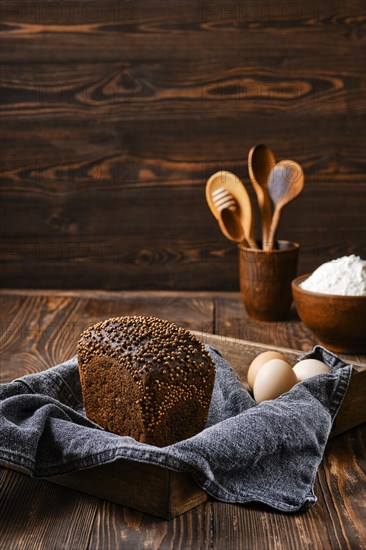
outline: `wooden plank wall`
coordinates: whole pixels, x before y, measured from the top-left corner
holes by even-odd
[[[305,193],[285,210],[279,236],[301,242],[300,272],[306,272],[328,259],[353,252],[365,256],[366,211],[365,164],[365,6],[363,0],[257,2],[181,0],[160,1],[74,0],[1,1],[2,38],[1,139],[2,162],[1,213],[2,250],[1,285],[11,287],[131,289],[201,289],[234,290],[238,289],[237,248],[222,236],[205,203],[204,188],[207,177],[218,169],[229,169],[243,178],[254,201],[247,174],[247,154],[252,144],[264,142],[273,149],[278,159],[293,158],[302,164],[306,177]]]

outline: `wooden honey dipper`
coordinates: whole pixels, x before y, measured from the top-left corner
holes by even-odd
[[[244,244],[253,248],[259,248],[253,237],[253,220],[252,209],[249,197],[244,185],[239,178],[230,172],[221,171],[212,175],[207,182],[206,187],[206,198],[209,206],[213,214],[218,221],[221,230],[226,237],[233,241]]]

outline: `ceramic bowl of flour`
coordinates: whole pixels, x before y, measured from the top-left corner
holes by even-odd
[[[357,353],[366,352],[366,295],[358,295],[350,296],[316,292],[300,287],[312,274],[305,274],[292,281],[292,291],[295,305],[300,319],[314,334],[320,344],[332,351],[340,353]]]

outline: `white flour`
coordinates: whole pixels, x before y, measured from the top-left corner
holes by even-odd
[[[327,294],[355,296],[366,296],[366,261],[355,255],[342,257],[323,264],[319,267],[300,285],[303,289],[315,292]]]

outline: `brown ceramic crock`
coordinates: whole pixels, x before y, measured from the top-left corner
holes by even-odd
[[[288,314],[292,301],[291,282],[296,277],[299,245],[290,241],[277,241],[277,248],[270,251],[249,248],[239,244],[240,289],[242,300],[249,317],[254,320],[269,321],[278,321],[284,319]]]

